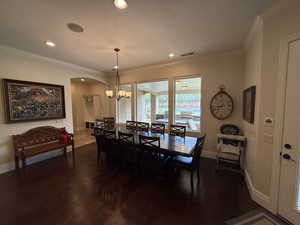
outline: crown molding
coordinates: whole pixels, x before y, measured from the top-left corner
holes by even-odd
[[[274,6],[266,10],[261,16],[263,20],[269,19],[270,18],[278,14],[286,11],[292,9],[299,7],[300,7],[300,1],[298,0],[281,0],[274,4]]]
[[[187,57],[183,59],[181,59],[173,60],[172,62],[168,61],[169,62],[164,62],[153,64],[145,65],[137,67],[121,70],[120,71],[120,76],[123,74],[121,73],[135,71],[146,69],[151,69],[165,67],[174,65],[182,63],[187,61],[198,60],[200,61],[209,59],[213,57],[221,57],[236,56],[240,56],[244,54],[244,51],[241,49],[233,49],[235,50],[231,50],[218,52],[207,54],[197,54],[193,56]]]
[[[39,59],[50,62],[55,63],[72,68],[84,71],[85,72],[87,72],[97,74],[101,73],[101,74],[105,75],[106,73],[96,70],[78,65],[70,63],[60,60],[39,55],[31,52],[13,47],[6,45],[0,44],[0,48],[9,49],[19,52],[24,55]]]

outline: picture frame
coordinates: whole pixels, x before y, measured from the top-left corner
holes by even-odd
[[[65,107],[65,101],[64,86],[60,85],[34,82],[17,80],[7,79],[2,80],[5,114],[5,118],[7,123],[12,123],[30,121],[46,120],[57,119],[61,119],[66,118]]]
[[[256,86],[251,86],[243,91],[243,119],[248,122],[252,124],[254,123],[255,115],[255,109],[256,91]]]

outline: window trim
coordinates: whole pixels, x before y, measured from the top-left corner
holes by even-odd
[[[173,77],[173,99],[172,97],[173,103],[173,119],[172,124],[176,124],[176,81],[182,79],[200,78],[201,79],[200,90],[201,97],[200,98],[200,113],[201,111],[200,118],[200,129],[198,130],[187,130],[186,134],[194,134],[201,133],[203,126],[203,105],[203,76],[198,74],[192,74],[194,75],[181,76],[177,76]]]
[[[167,90],[168,94],[168,117],[170,117],[170,107],[169,101],[170,97],[170,79],[166,78],[162,78],[160,79],[146,80],[138,81],[134,83],[135,85],[135,90],[134,94],[135,98],[135,115],[134,120],[138,121],[137,120],[137,96],[138,84],[147,83],[159,82],[163,81],[167,81],[168,85],[168,92]],[[170,124],[170,118],[168,120],[168,127]]]

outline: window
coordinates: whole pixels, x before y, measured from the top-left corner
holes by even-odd
[[[137,101],[137,121],[148,122],[159,122],[167,124],[168,122],[168,81],[159,81],[155,82],[151,82],[139,83],[137,85],[136,97]]]
[[[131,120],[131,97],[129,98],[121,98],[118,102],[117,107],[118,123],[124,123],[128,120]],[[120,90],[129,91],[131,92],[131,86],[130,84],[126,84],[124,85],[120,85]]]
[[[183,125],[187,127],[187,130],[192,131],[200,131],[201,102],[201,80],[200,76],[195,78],[191,78],[177,79],[175,85],[175,123],[179,125]]]

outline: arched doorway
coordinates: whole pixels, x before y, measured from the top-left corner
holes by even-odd
[[[75,141],[75,147],[78,147],[95,142],[95,138],[91,134],[93,125],[97,119],[101,119],[110,115],[109,102],[105,94],[106,84],[96,80],[88,78],[72,78],[71,81],[72,106],[73,118],[73,122]]]

